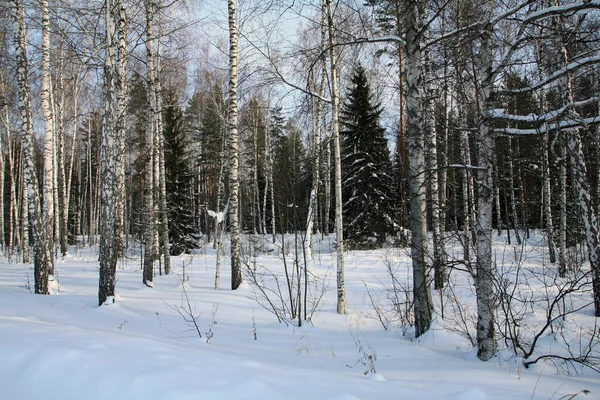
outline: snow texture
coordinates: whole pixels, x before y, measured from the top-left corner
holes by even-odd
[[[479,361],[474,350],[466,340],[441,328],[439,324],[416,341],[399,330],[384,331],[376,320],[367,295],[365,281],[375,293],[387,279],[384,259],[392,260],[398,267],[398,277],[408,275],[410,262],[404,249],[347,252],[346,261],[347,315],[336,315],[336,300],[333,243],[315,238],[315,261],[311,266],[311,273],[323,279],[327,288],[321,307],[313,316],[311,324],[297,328],[278,324],[273,316],[254,301],[252,287],[244,282],[237,291],[213,290],[215,252],[209,245],[193,255],[172,258],[173,274],[155,277],[153,290],[142,285],[139,257],[131,254],[119,264],[115,304],[97,307],[98,262],[96,250],[70,248],[68,257],[57,265],[58,294],[49,296],[31,294],[27,289],[27,276],[31,277],[30,265],[0,262],[0,400],[111,400],[120,399],[143,400],[310,399],[337,400],[404,399],[453,400],[556,399],[590,389],[589,399],[600,397],[600,381],[595,373],[585,370],[571,376],[559,375],[551,363],[526,368],[507,350],[486,363]],[[188,296],[203,334],[201,339],[174,309],[186,306],[181,286],[184,265]],[[257,256],[257,264],[278,272],[282,259],[269,253]],[[365,358],[358,349],[356,338],[364,350],[376,352],[375,373],[358,361]],[[541,252],[528,255],[527,262],[533,263],[542,257]],[[498,259],[505,249],[502,238],[496,244]],[[472,292],[467,288],[467,301],[473,301]],[[229,280],[229,271],[225,269],[223,279]]]

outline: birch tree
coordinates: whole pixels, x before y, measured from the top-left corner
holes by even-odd
[[[22,238],[24,248],[27,249],[26,222],[28,218],[31,222],[31,233],[33,246],[35,293],[40,294],[49,294],[48,283],[52,260],[52,254],[43,224],[43,217],[37,176],[35,171],[34,150],[35,143],[33,132],[29,80],[29,64],[27,54],[27,46],[24,5],[22,0],[11,0],[10,3],[13,22],[13,31],[17,71],[17,79],[19,106],[19,112],[21,119],[20,132],[23,152],[24,178],[27,188],[23,192],[23,207],[27,206],[27,211],[23,215],[23,226],[24,232]],[[24,250],[24,254],[23,261],[27,262],[26,254]]]
[[[228,117],[230,149],[229,194],[229,218],[231,230],[231,286],[232,290],[238,289],[242,281],[241,267],[241,250],[239,216],[239,144],[238,119],[238,36],[236,0],[228,0],[229,42],[229,110]]]
[[[117,250],[115,246],[116,242],[115,232],[118,173],[116,159],[115,93],[116,79],[116,39],[115,10],[117,5],[114,0],[105,0],[105,30],[104,89],[104,114],[102,136],[101,168],[102,172],[101,195],[100,249],[99,259],[100,263],[100,272],[98,297],[99,305],[114,302],[116,279]]]
[[[427,118],[423,113],[423,87],[422,62],[423,38],[421,32],[425,25],[425,12],[426,2],[417,0],[407,0],[405,4],[404,25],[406,30],[405,37],[406,100],[406,133],[408,141],[410,181],[409,190],[410,205],[411,251],[413,274],[414,312],[415,318],[415,336],[419,337],[427,331],[431,325],[433,308],[431,293],[431,286],[430,267],[427,263],[427,235],[425,210],[426,206],[426,197],[424,175],[425,170],[423,118]]]
[[[55,124],[53,110],[51,87],[50,60],[50,20],[49,15],[48,0],[41,0],[40,4],[42,16],[42,92],[41,92],[44,121],[44,137],[43,154],[44,158],[43,179],[43,226],[46,231],[44,235],[47,241],[45,245],[49,248],[45,251],[49,257],[47,261],[48,275],[54,275],[53,239],[55,235],[54,231],[55,223],[54,200],[55,188],[55,157],[56,153],[54,140],[55,136],[54,128]]]
[[[154,16],[156,12],[154,0],[145,0],[146,24],[146,29],[145,33],[146,39],[147,89],[148,113],[146,131],[145,156],[145,166],[146,168],[144,186],[144,192],[146,216],[146,221],[145,226],[146,230],[144,243],[145,247],[143,271],[143,282],[146,286],[153,287],[154,266],[154,262],[158,255],[157,242],[157,233],[155,197],[155,193],[157,186],[154,168],[156,161],[155,141],[157,129],[156,121],[156,113],[158,112],[154,98],[156,94],[155,86],[156,73],[154,39]]]
[[[331,0],[322,0],[325,1],[327,21],[329,54],[331,88],[332,126],[332,143],[334,151],[335,184],[335,224],[337,247],[337,268],[336,272],[337,290],[337,314],[345,314],[346,310],[344,264],[344,240],[343,238],[342,187],[341,154],[340,143],[339,120],[339,98],[338,89],[337,60],[335,48],[335,34],[333,8]]]

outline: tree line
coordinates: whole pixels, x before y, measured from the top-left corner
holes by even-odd
[[[0,101],[2,153],[0,160],[0,239],[6,258],[34,263],[35,293],[47,294],[55,260],[76,243],[99,246],[99,305],[114,301],[117,261],[136,243],[143,252],[143,283],[152,287],[154,274],[170,273],[170,256],[185,253],[212,241],[221,251],[223,231],[228,231],[231,243],[232,290],[242,281],[241,234],[262,235],[302,232],[309,259],[313,234],[336,235],[338,313],[345,313],[344,250],[372,248],[393,244],[410,246],[413,271],[415,334],[421,336],[432,325],[432,291],[445,288],[450,270],[459,266],[471,273],[476,288],[478,357],[486,361],[496,353],[497,273],[492,248],[493,235],[505,235],[508,243],[525,241],[533,228],[543,231],[549,259],[563,278],[570,269],[567,249],[584,243],[591,272],[595,315],[600,316],[600,250],[597,215],[600,209],[598,35],[600,2],[592,1],[447,1],[387,0],[306,2],[305,7],[281,2],[251,4],[240,11],[235,0],[228,0],[226,27],[210,19],[190,22],[188,4],[158,0],[52,1],[11,0],[4,3],[0,31]],[[200,60],[188,60],[193,44],[185,42],[197,23],[220,29],[223,37],[216,46],[226,57],[201,48]],[[284,15],[301,22],[291,45],[279,32]],[[447,242],[460,242],[462,255],[448,255]]]

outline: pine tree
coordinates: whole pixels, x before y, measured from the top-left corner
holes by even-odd
[[[177,102],[177,97],[173,91],[169,91],[165,94],[163,115],[164,121],[165,153],[167,204],[169,223],[169,231],[172,255],[177,255],[197,247],[199,232],[194,220],[193,195],[193,175],[189,139],[185,130],[183,113]]]
[[[378,243],[385,241],[386,235],[393,232],[393,180],[391,174],[392,168],[387,141],[384,136],[385,130],[379,124],[381,110],[379,104],[374,104],[365,72],[363,66],[357,66],[351,81],[353,86],[347,95],[347,99],[341,111],[341,121],[345,129],[341,132],[343,136],[342,150],[344,231],[347,242],[356,247],[373,246],[372,238],[376,238]]]

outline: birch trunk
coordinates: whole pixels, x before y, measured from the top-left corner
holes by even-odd
[[[491,24],[487,24],[481,33],[481,38],[479,60],[480,69],[478,75],[483,78],[479,91],[480,116],[477,153],[478,165],[477,175],[478,179],[477,188],[477,226],[476,251],[477,256],[476,267],[476,273],[477,323],[477,330],[478,358],[484,361],[491,359],[496,353],[497,349],[495,330],[495,318],[494,267],[492,253],[492,217],[493,195],[492,164],[493,155],[495,151],[495,140],[488,112],[492,105],[490,100],[494,76],[492,72],[493,62],[491,43],[491,38],[493,34]],[[483,6],[485,21],[491,21],[495,3],[490,0],[486,0]]]
[[[128,69],[127,52],[127,36],[128,32],[127,23],[127,15],[124,0],[115,0],[115,10],[118,14],[116,20],[117,24],[116,31],[118,42],[117,46],[116,75],[116,143],[116,162],[118,174],[117,179],[117,193],[115,225],[115,244],[117,257],[123,256],[124,252],[123,235],[124,237],[124,210],[126,202],[125,185],[125,143],[126,129],[127,107],[127,73]]]
[[[412,237],[411,244],[411,254],[413,270],[413,287],[415,326],[415,336],[419,337],[427,331],[431,325],[433,309],[431,291],[431,279],[426,259],[427,249],[426,204],[426,192],[424,179],[425,169],[424,133],[423,118],[427,118],[423,111],[424,98],[423,94],[424,84],[422,70],[422,45],[420,33],[424,26],[425,12],[423,3],[415,0],[407,0],[404,21],[406,32],[405,62],[406,72],[406,134],[408,142],[410,182],[409,187],[410,207],[411,211],[409,217]]]
[[[118,176],[116,160],[115,104],[116,50],[115,38],[116,32],[114,15],[115,11],[115,5],[114,0],[106,0],[105,5],[106,43],[104,71],[104,115],[102,137],[101,167],[102,171],[101,196],[100,250],[100,269],[98,299],[99,305],[113,303],[115,293],[117,254],[115,246],[115,223],[116,215],[115,210],[117,199],[116,189]]]
[[[560,215],[559,222],[559,274],[561,277],[565,277],[567,272],[566,247],[567,215],[567,158],[566,147],[567,147],[565,138],[561,136],[558,141],[559,151],[559,198]]]
[[[471,165],[470,146],[467,132],[461,130],[460,135],[460,149],[462,162],[464,166],[462,174],[463,211],[463,256],[465,260],[470,261],[471,259],[471,240],[473,236],[472,231],[473,224],[472,220],[474,217],[472,202],[472,196],[471,173],[469,169]]]
[[[20,134],[22,135],[22,143],[24,174],[24,178],[27,188],[23,188],[23,213],[22,218],[23,234],[22,238],[23,246],[23,262],[29,262],[28,241],[28,220],[31,221],[31,234],[33,243],[35,294],[49,294],[48,277],[52,255],[49,248],[45,230],[43,226],[43,218],[40,195],[38,187],[38,180],[35,169],[35,145],[32,122],[29,81],[28,76],[29,65],[27,55],[27,48],[26,31],[24,15],[24,6],[22,0],[10,0],[13,23],[13,29],[15,52],[17,68],[17,80],[19,104],[19,111],[21,118]]]
[[[41,0],[40,4],[42,13],[42,92],[41,92],[44,123],[44,142],[43,151],[44,163],[43,172],[44,176],[43,181],[43,212],[42,225],[45,230],[44,236],[46,240],[42,245],[44,247],[44,258],[48,275],[54,275],[53,239],[55,234],[54,229],[55,219],[54,203],[55,197],[55,161],[54,120],[51,87],[50,60],[50,26],[48,0]]]
[[[519,219],[517,211],[516,202],[517,204],[516,195],[516,191],[514,183],[515,178],[514,167],[514,160],[512,144],[512,138],[508,136],[508,152],[507,156],[508,160],[508,174],[507,179],[509,183],[510,199],[511,200],[510,207],[512,219],[512,223],[516,239],[518,245],[521,245],[522,241],[519,224]]]
[[[433,84],[434,77],[432,71],[432,63],[430,49],[425,50],[424,80],[427,94],[424,100],[424,118],[425,150],[426,166],[428,171],[427,176],[429,183],[429,189],[431,201],[431,214],[433,254],[432,265],[434,276],[435,289],[440,290],[444,287],[446,280],[446,266],[445,239],[440,224],[441,217],[440,204],[439,171],[437,153],[437,140],[435,126],[434,99],[436,95],[436,90]],[[425,28],[423,32],[424,36],[423,41],[428,43],[429,39],[429,29]],[[424,11],[424,21],[428,21],[428,13]]]
[[[335,215],[337,249],[337,314],[346,314],[344,266],[343,216],[342,209],[342,182],[341,159],[339,124],[339,100],[338,93],[337,60],[335,52],[335,41],[332,0],[325,0],[327,17],[328,37],[329,52],[331,75],[332,113],[333,142],[335,162],[335,196],[336,208]]]
[[[155,187],[155,173],[154,169],[155,163],[156,109],[155,110],[156,103],[153,98],[155,91],[155,71],[153,25],[153,18],[155,13],[153,0],[145,0],[146,22],[146,51],[147,73],[148,118],[146,130],[146,164],[144,192],[145,199],[146,217],[145,251],[144,255],[143,276],[143,283],[149,287],[153,287],[154,263],[157,254],[156,243],[156,221],[154,195]]]
[[[154,99],[156,103],[155,116],[157,120],[158,154],[158,170],[160,210],[161,224],[160,237],[162,242],[163,256],[163,261],[165,274],[169,274],[171,269],[170,258],[170,247],[166,192],[165,164],[164,153],[165,149],[164,142],[164,133],[162,117],[162,88],[160,72],[161,72],[161,61],[160,40],[161,35],[160,11],[158,6],[155,2],[154,9],[158,16],[159,20],[158,28],[159,32],[158,37],[155,38],[156,46],[156,57],[154,78],[155,80],[154,95]]]
[[[313,257],[313,248],[312,244],[314,225],[315,220],[318,213],[317,204],[320,179],[321,149],[321,143],[323,120],[323,103],[321,99],[325,96],[326,80],[325,60],[323,64],[321,71],[321,77],[319,85],[319,98],[312,98],[313,106],[313,155],[313,176],[311,190],[309,200],[309,208],[307,218],[305,242],[305,249],[307,249],[307,256],[310,261]],[[326,11],[322,9],[321,16],[321,50],[324,52],[326,48],[326,19],[325,21]]]
[[[239,147],[238,116],[238,36],[237,17],[236,0],[228,0],[228,12],[230,47],[229,52],[229,118],[228,122],[229,128],[230,150],[230,160],[229,183],[230,190],[229,209],[229,216],[231,231],[231,286],[232,290],[236,290],[242,282],[241,263],[240,225],[239,216]]]
[[[579,130],[575,130],[567,133],[568,141],[568,146],[571,171],[576,190],[585,230],[585,237],[592,276],[593,295],[595,312],[595,317],[600,317],[600,244],[598,223],[591,196],[591,192],[587,179],[587,169],[584,157],[582,142]]]
[[[549,161],[549,134],[545,134],[541,136],[542,146],[542,168],[543,180],[542,185],[543,207],[543,211],[545,226],[545,231],[547,239],[549,254],[549,260],[552,264],[556,263],[556,250],[554,240],[554,230],[552,216],[551,187]]]

